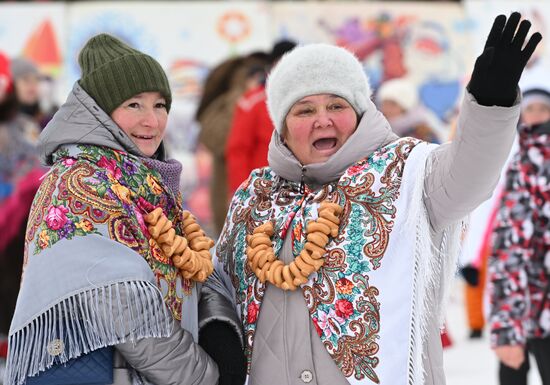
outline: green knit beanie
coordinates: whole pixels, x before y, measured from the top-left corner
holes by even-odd
[[[78,60],[82,71],[82,76],[79,83],[82,87],[108,115],[126,100],[142,92],[159,92],[166,100],[167,111],[170,110],[172,98],[169,83],[164,71],[158,62],[150,56],[132,48],[116,38],[107,34],[100,34],[91,38],[81,50]]]

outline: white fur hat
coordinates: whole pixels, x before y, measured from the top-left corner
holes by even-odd
[[[406,78],[397,78],[383,82],[377,93],[377,99],[379,104],[385,100],[390,100],[396,103],[406,111],[409,111],[419,103],[418,91],[414,84]]]
[[[339,96],[347,100],[360,116],[367,110],[372,92],[362,65],[354,55],[346,49],[327,44],[312,44],[296,48],[284,55],[270,73],[266,84],[267,102],[270,115],[277,132],[281,133],[286,116],[294,103],[306,96],[326,93]]]

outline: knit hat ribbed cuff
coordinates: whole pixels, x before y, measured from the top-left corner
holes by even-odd
[[[79,55],[79,63],[82,69],[82,76],[79,83],[104,111],[109,114],[126,100],[142,92],[159,92],[166,100],[167,110],[170,109],[172,99],[169,83],[164,71],[158,62],[150,56],[128,46],[119,40],[107,34],[100,34],[89,40]]]

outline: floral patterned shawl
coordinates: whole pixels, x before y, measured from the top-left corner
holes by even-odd
[[[269,220],[275,223],[274,250],[278,255],[289,230],[294,254],[298,256],[305,243],[305,224],[316,217],[316,208],[323,199],[332,199],[344,207],[339,235],[329,243],[325,257],[325,266],[311,276],[309,281],[301,287],[313,323],[324,346],[345,376],[358,379],[368,379],[375,383],[379,382],[376,367],[380,358],[378,354],[381,331],[381,298],[385,298],[374,278],[389,274],[387,269],[381,273],[384,258],[389,250],[390,236],[395,227],[401,191],[401,181],[406,160],[419,141],[411,138],[404,138],[385,146],[349,167],[340,179],[313,192],[308,189],[302,194],[295,183],[283,180],[268,168],[256,170],[237,192],[233,200],[225,227],[217,247],[217,255],[232,282],[244,327],[247,356],[251,358],[255,330],[265,288],[247,266],[245,237],[257,226]],[[405,281],[412,285],[413,267],[412,253],[407,262],[402,263]],[[411,293],[401,298],[407,310],[412,306]],[[409,332],[403,332],[402,337],[408,345]],[[403,330],[408,330],[411,322],[406,322]],[[402,350],[405,363],[407,349]],[[384,264],[393,265],[394,261],[389,260]],[[411,314],[403,316],[405,321]],[[412,293],[412,289],[402,291]]]
[[[42,183],[33,203],[27,229],[23,280],[9,337],[10,345],[6,381],[10,384],[21,384],[25,378],[51,366],[100,347],[148,337],[170,335],[171,319],[196,321],[196,290],[190,281],[183,279],[169,258],[165,257],[155,241],[151,239],[142,216],[156,207],[162,207],[178,234],[182,234],[181,199],[166,187],[161,175],[136,156],[106,147],[89,145],[65,145],[53,154],[54,164]]]

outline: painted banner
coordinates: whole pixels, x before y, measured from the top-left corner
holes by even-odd
[[[0,50],[11,58],[22,57],[32,60],[51,81],[44,82],[43,93],[45,98],[49,98],[47,103],[54,104],[65,99],[67,93],[60,83],[64,68],[63,60],[64,54],[64,44],[66,36],[66,5],[62,3],[26,3],[24,4],[11,2],[0,4]]]
[[[257,49],[267,49],[272,42],[266,27],[269,15],[267,6],[263,3],[204,2],[190,3],[162,2],[140,3],[123,2],[119,3],[93,3],[78,3],[70,6],[68,16],[68,27],[67,58],[66,63],[69,83],[75,80],[79,77],[79,69],[76,59],[79,50],[90,37],[101,32],[109,33],[120,38],[132,46],[156,58],[167,71],[172,85],[175,98],[197,98],[201,91],[201,85],[210,67],[230,56],[244,53]]]
[[[274,3],[273,12],[275,21],[273,36],[287,36],[302,42],[327,42],[348,48],[364,63],[371,84],[374,89],[382,82],[392,78],[407,77],[417,85],[422,102],[431,109],[443,120],[448,120],[453,114],[457,103],[460,98],[465,77],[471,69],[474,55],[471,49],[469,30],[469,25],[465,19],[463,8],[458,4],[451,4],[375,2],[353,2],[291,3]]]
[[[196,154],[199,127],[193,119],[204,81],[211,68],[229,57],[258,50],[269,51],[274,41],[280,38],[291,38],[300,43],[325,42],[336,44],[352,50],[362,62],[374,90],[385,80],[398,77],[407,77],[417,85],[421,101],[445,123],[452,122],[477,55],[481,52],[484,41],[495,15],[519,9],[534,22],[534,28],[547,35],[550,16],[550,1],[508,1],[484,0],[461,3],[393,2],[289,2],[223,2],[215,1],[193,2],[119,2],[27,3],[9,2],[0,4],[0,49],[11,57],[24,56],[34,61],[56,84],[53,97],[61,104],[80,73],[77,60],[79,50],[90,37],[101,32],[110,33],[156,58],[166,70],[173,90],[174,100],[168,126],[166,143],[170,146],[170,150],[185,166],[182,187],[191,209],[196,210],[203,223],[209,221],[209,211],[204,196],[209,176],[209,157],[203,153]],[[522,86],[550,84],[550,56],[544,38],[522,80]]]

